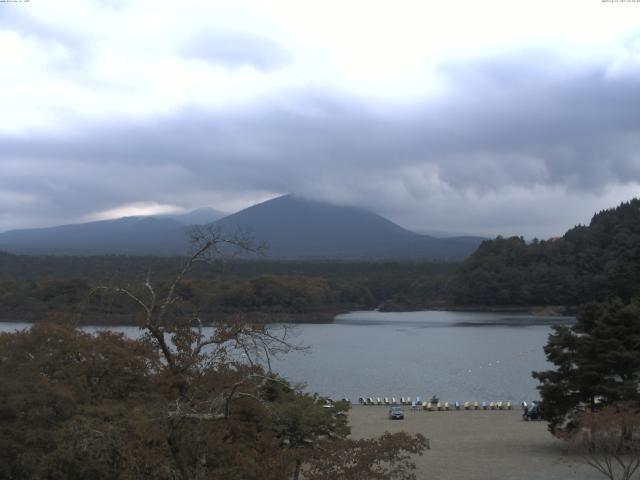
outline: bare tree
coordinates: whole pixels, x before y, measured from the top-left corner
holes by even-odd
[[[585,462],[609,480],[630,480],[634,478],[639,478],[640,458],[640,411],[634,408],[612,405],[598,411],[584,413],[580,418],[579,423],[580,427],[573,437],[573,441]]]
[[[171,414],[175,416],[188,416],[200,418],[220,418],[228,415],[231,399],[249,395],[241,390],[243,384],[275,378],[271,369],[271,358],[302,347],[292,344],[290,328],[286,325],[275,327],[265,324],[256,324],[248,321],[241,313],[206,322],[197,311],[183,318],[176,310],[181,300],[176,290],[194,266],[200,263],[221,264],[239,255],[262,254],[267,247],[263,244],[256,243],[248,232],[239,231],[232,235],[223,234],[221,230],[210,227],[196,227],[190,232],[191,242],[191,253],[168,284],[161,288],[154,284],[149,273],[139,287],[99,286],[94,291],[103,291],[127,297],[138,306],[142,314],[140,324],[145,336],[160,352],[164,367],[176,375],[187,374],[192,369],[202,368],[203,364],[235,365],[237,371],[242,366],[229,360],[242,354],[241,362],[249,366],[247,372],[221,390],[217,396],[209,396],[206,402],[196,402],[192,399],[186,399],[186,388],[180,387],[180,381],[176,382],[182,395],[177,399]],[[211,327],[211,334],[205,334],[205,327]],[[264,369],[269,375],[262,375]]]

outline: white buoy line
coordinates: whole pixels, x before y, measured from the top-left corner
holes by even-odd
[[[536,351],[541,350],[542,346],[541,348],[536,347],[524,351],[520,351],[507,358],[498,359],[491,361],[483,362],[485,363],[476,364],[471,368],[464,369],[464,368],[457,372],[451,372],[455,375],[463,376],[466,374],[472,374],[480,370],[484,370],[501,367],[508,367],[509,363],[514,360],[520,357],[525,357]]]

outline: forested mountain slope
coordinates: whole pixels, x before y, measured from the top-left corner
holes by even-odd
[[[535,240],[528,244],[521,237],[501,238],[482,242],[478,250],[463,263],[452,285],[455,304],[466,305],[577,305],[615,295],[625,300],[640,292],[640,199],[634,199],[611,209],[602,211],[594,215],[588,227],[580,225],[568,230],[562,238],[543,241]]]

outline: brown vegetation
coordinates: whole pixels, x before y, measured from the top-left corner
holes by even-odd
[[[347,404],[339,402],[326,407],[326,399],[302,392],[271,371],[269,357],[297,348],[288,342],[287,331],[245,322],[240,314],[210,323],[194,312],[181,317],[179,287],[193,265],[206,259],[224,245],[245,250],[254,248],[242,238],[225,239],[209,232],[196,238],[197,248],[166,288],[155,287],[149,277],[138,287],[102,287],[97,290],[123,296],[138,306],[142,337],[136,341],[108,331],[90,335],[67,323],[40,323],[25,331],[0,334],[0,478],[37,480],[42,479],[215,479],[234,480],[298,478],[301,472],[308,478],[327,478],[360,479],[366,478],[415,479],[410,454],[420,454],[425,447],[425,437],[396,434],[365,442],[348,439]],[[203,325],[212,326],[213,335],[205,336]]]

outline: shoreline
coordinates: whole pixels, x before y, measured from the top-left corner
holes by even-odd
[[[135,319],[136,315],[130,314],[81,314],[77,312],[45,312],[43,313],[36,313],[18,314],[10,316],[0,316],[0,323],[39,323],[49,321],[67,321],[76,323],[80,326],[93,326],[100,327],[123,326],[135,327],[141,325]],[[259,324],[277,324],[281,323],[292,324],[332,324],[337,315],[349,312],[345,310],[333,310],[325,312],[321,311],[317,312],[296,313],[286,312],[244,312],[222,313],[218,312],[204,316],[209,322],[220,320],[227,317],[241,316],[250,323]]]
[[[517,306],[503,305],[492,306],[482,305],[459,306],[461,305],[436,305],[424,306],[424,308],[390,309],[384,309],[384,303],[378,311],[386,313],[399,313],[425,311],[441,311],[479,313],[512,313],[527,314],[535,316],[576,316],[578,307],[576,306],[548,305]]]
[[[298,313],[288,312],[218,312],[207,315],[210,321],[216,321],[225,317],[242,316],[250,323],[259,324],[333,324],[338,315],[350,313],[357,311],[391,313],[405,313],[427,311],[441,311],[475,313],[509,313],[528,314],[534,316],[566,317],[575,315],[575,311],[567,307],[554,306],[528,307],[517,307],[505,306],[501,307],[487,306],[440,306],[415,310],[387,310],[378,308],[369,310],[356,310],[337,309],[326,311],[319,311]],[[42,313],[27,313],[8,316],[0,316],[0,323],[38,323],[49,320],[56,321],[67,319],[71,321],[78,319],[77,324],[81,326],[94,326],[98,327],[113,326],[139,326],[133,314],[82,314],[75,312],[46,312]]]

